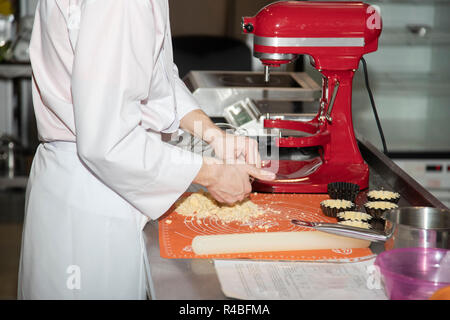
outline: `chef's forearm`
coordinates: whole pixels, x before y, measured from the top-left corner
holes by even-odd
[[[220,128],[216,126],[208,116],[200,109],[197,109],[188,113],[181,119],[180,126],[182,129],[204,140],[205,142],[210,143],[217,137],[223,135],[224,133]]]

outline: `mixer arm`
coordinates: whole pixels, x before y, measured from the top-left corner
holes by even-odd
[[[322,111],[327,112],[323,115],[320,116],[324,118],[319,118],[319,120],[323,121],[325,118],[328,122],[332,123],[332,119],[331,115],[335,101],[337,94],[339,89],[340,83],[338,79],[334,79],[334,86],[333,91],[330,102],[327,107]],[[325,89],[324,87],[323,91]]]
[[[278,147],[286,147],[293,148],[298,147],[300,148],[307,147],[324,146],[330,142],[330,133],[328,130],[324,130],[319,132],[319,133],[309,137],[294,137],[278,138],[276,143]]]
[[[318,129],[318,123],[313,120],[308,122],[300,121],[289,120],[277,119],[265,119],[264,122],[264,127],[267,128],[276,128],[281,129],[294,130],[304,132],[311,134],[313,134],[317,133]]]

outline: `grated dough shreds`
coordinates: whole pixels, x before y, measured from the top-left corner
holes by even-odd
[[[199,219],[212,217],[226,223],[233,222],[249,222],[250,219],[258,217],[264,214],[264,211],[249,199],[244,200],[231,206],[217,202],[210,194],[203,191],[200,191],[192,194],[188,197],[179,201],[175,209],[178,214]]]

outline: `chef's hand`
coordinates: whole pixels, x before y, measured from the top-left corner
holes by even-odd
[[[182,118],[180,124],[182,129],[203,140],[212,146],[213,149],[217,158],[229,164],[232,163],[245,163],[255,165],[256,167],[260,167],[261,162],[258,150],[258,144],[255,140],[250,138],[227,133],[214,124],[210,118],[201,110],[197,109],[190,112]]]
[[[248,196],[251,192],[250,176],[262,180],[270,181],[275,179],[275,174],[271,172],[257,168],[254,166],[246,164],[238,164],[230,165],[221,163],[216,159],[208,158],[204,158],[202,167],[193,182],[202,185],[207,188],[209,192],[217,201],[231,205],[236,202],[241,201]]]
[[[258,142],[254,139],[244,136],[239,136],[232,134],[226,133],[220,130],[220,133],[213,135],[213,140],[209,143],[214,150],[216,158],[223,160],[226,164],[245,163],[261,168],[261,159],[258,147]]]
[[[214,124],[208,116],[201,110],[198,109],[190,112],[182,118],[180,124],[182,129],[203,140],[212,146],[217,158],[224,161],[226,163],[235,163],[239,160],[238,162],[251,164],[260,167],[261,159],[258,150],[258,143],[253,139],[232,134],[227,133]]]

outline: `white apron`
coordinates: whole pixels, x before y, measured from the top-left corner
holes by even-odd
[[[23,299],[146,299],[145,249],[142,237],[142,231],[148,219],[126,201],[97,179],[80,161],[76,151],[76,144],[68,142],[53,142],[39,145],[34,159],[27,190],[25,222],[24,226],[19,278],[18,297]]]
[[[141,233],[147,219],[157,219],[167,211],[192,182],[202,166],[202,157],[161,141],[161,132],[172,133],[178,129],[179,121],[188,113],[198,108],[197,103],[179,77],[172,58],[167,0],[114,1],[110,0],[41,0],[38,5],[30,48],[30,57],[33,69],[33,101],[40,141],[72,141],[45,143],[39,147],[33,165],[28,188],[18,297],[26,299],[145,299],[144,249]]]

